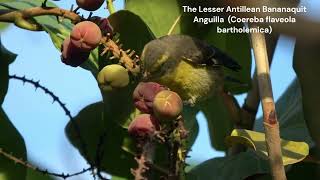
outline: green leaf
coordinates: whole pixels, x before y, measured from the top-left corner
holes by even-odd
[[[0,108],[0,147],[4,151],[13,154],[11,155],[20,159],[27,160],[27,156],[25,144],[23,137],[21,135],[10,121],[2,108]],[[0,154],[0,179],[3,180],[23,180],[26,178],[26,174],[27,172],[25,167],[17,164],[14,161],[7,158]]]
[[[256,153],[266,160],[268,159],[268,153],[265,141],[265,134],[263,133],[248,130],[240,129],[235,129],[231,134],[226,140],[227,144],[230,146],[237,144],[243,144],[250,148],[254,149]],[[302,161],[309,153],[309,145],[304,142],[298,142],[281,139],[281,144],[282,156],[283,164],[286,165],[293,164]]]
[[[241,180],[246,178],[255,174],[260,174],[269,172],[268,161],[263,160],[254,153],[250,151],[248,152],[244,152],[237,154],[237,155],[211,159],[204,162],[192,169],[187,175],[187,180]]]
[[[0,33],[6,29],[10,24],[8,23],[0,22]]]
[[[180,9],[178,1],[174,0],[155,0],[151,1],[145,0],[127,0],[125,5],[125,9],[133,12],[141,17],[151,29],[154,34],[158,37],[159,37],[163,36],[167,34],[174,23],[180,15]],[[180,30],[180,24],[177,24],[177,29],[179,28]]]
[[[226,89],[234,93],[242,93],[248,91],[251,81],[251,48],[249,39],[246,34],[218,34],[216,30],[218,25],[224,27],[229,25],[218,23],[214,23],[205,25],[203,24],[193,23],[193,19],[196,14],[200,17],[205,15],[194,13],[182,13],[182,5],[190,5],[194,7],[203,6],[210,2],[186,0],[185,1],[177,0],[126,0],[125,9],[132,11],[143,19],[150,28],[157,38],[167,35],[170,29],[173,28],[172,34],[186,34],[204,40],[217,47],[231,56],[241,65],[242,69],[240,72],[234,72],[227,70],[225,72],[227,76],[231,76],[236,78],[243,83],[248,85],[241,85],[233,83],[226,83]]]
[[[69,19],[65,19],[65,18],[60,21],[62,22],[58,22],[56,17],[47,15],[45,16],[39,16],[34,18],[43,28],[49,35],[50,36],[52,41],[56,48],[60,51],[60,49],[64,39],[69,36],[70,32],[71,31],[73,26]],[[95,75],[98,73],[98,50],[95,50],[91,52],[89,59],[82,64],[81,67],[90,71]],[[23,0],[19,1],[3,3],[11,7],[19,9],[24,9],[34,7],[40,7],[43,2],[43,0],[35,0],[31,1],[27,0]],[[50,7],[57,7],[55,4],[48,0],[47,5]],[[0,10],[3,9],[8,9],[0,5]]]
[[[232,115],[228,110],[228,108],[224,102],[226,100],[221,96],[214,96],[206,101],[205,103],[201,105],[201,110],[204,114],[207,120],[211,144],[216,150],[226,150],[225,142],[225,138],[230,135],[230,134],[233,129],[233,124]]]
[[[124,50],[125,49],[131,49],[136,51],[136,53],[140,55],[142,52],[144,45],[155,38],[149,28],[140,17],[133,13],[129,11],[123,10],[115,12],[109,16],[108,19],[114,30],[116,32],[120,34],[120,41],[123,45]]]
[[[2,32],[7,28],[9,27],[10,23],[0,22],[0,35],[1,33]],[[17,0],[0,0],[0,3],[11,2],[15,1]]]
[[[293,65],[301,86],[302,99],[301,99],[303,107],[304,118],[311,136],[317,147],[320,151],[320,130],[319,132],[320,124],[320,113],[319,109],[320,103],[320,98],[319,94],[320,90],[319,78],[319,69],[320,65],[319,56],[320,55],[319,51],[320,43],[310,44],[306,44],[304,39],[297,39],[294,55],[294,60]]]
[[[5,96],[7,92],[9,80],[9,64],[13,62],[17,56],[17,55],[7,50],[2,44],[0,38],[0,105],[3,103]]]
[[[129,180],[126,178],[120,177],[114,176],[113,175],[111,180]]]
[[[104,110],[105,114],[105,118],[116,123],[120,125],[124,128],[128,128],[128,127],[130,123],[134,118],[136,116],[141,112],[135,108],[133,104],[133,100],[132,96],[135,86],[136,88],[136,83],[133,84],[131,84],[126,87],[113,91],[103,92],[103,98],[105,103]]]
[[[127,130],[121,127],[112,120],[112,115],[107,116],[103,116],[103,102],[92,104],[81,110],[79,114],[74,118],[79,127],[81,135],[85,143],[88,154],[87,161],[95,162],[96,155],[99,142],[103,134],[105,133],[105,142],[100,145],[100,149],[103,153],[101,161],[101,169],[109,173],[117,176],[126,177],[131,177],[130,168],[135,166],[134,156],[127,152],[122,150],[123,142],[128,135]],[[73,125],[70,121],[66,127],[65,131],[69,140],[81,153],[84,157],[84,152],[81,146]]]
[[[311,148],[314,144],[314,143],[310,136],[304,119],[303,98],[301,94],[301,89],[299,83],[297,79],[295,79],[279,99],[276,103],[276,107],[277,115],[279,123],[280,131],[280,136],[285,139],[295,141],[302,141],[307,143]],[[263,132],[263,121],[260,117],[255,124],[255,131]]]
[[[1,32],[5,30],[5,29],[9,27],[10,23],[0,22],[0,35],[1,33]],[[0,0],[0,3],[11,2],[17,1],[15,0]]]

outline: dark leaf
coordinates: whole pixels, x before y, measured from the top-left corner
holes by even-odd
[[[0,148],[7,153],[11,153],[12,155],[13,156],[23,160],[27,160],[27,156],[25,144],[24,140],[20,133],[18,131],[10,121],[2,108],[0,108]],[[20,165],[15,163],[14,161],[9,159],[1,154],[0,155],[0,179],[3,180],[24,180],[26,177],[27,172],[26,167]]]
[[[114,122],[112,118],[110,119],[111,116],[105,116],[103,119],[103,102],[92,104],[83,109],[76,117],[75,120],[79,127],[81,136],[83,137],[88,153],[88,157],[87,161],[89,161],[97,163],[97,152],[98,146],[102,154],[98,156],[101,162],[101,169],[109,173],[117,176],[126,177],[131,177],[130,168],[135,166],[134,156],[127,152],[122,149],[122,144],[125,139],[128,135],[126,130]],[[71,121],[67,125],[65,130],[69,140],[76,148],[78,148],[82,155],[85,156],[84,152],[80,144],[79,137],[78,139],[77,134]],[[98,145],[102,137],[104,137],[104,140],[100,147]]]
[[[17,55],[7,50],[2,44],[0,38],[0,105],[3,103],[5,96],[7,92],[9,80],[9,64],[13,62],[17,56]]]

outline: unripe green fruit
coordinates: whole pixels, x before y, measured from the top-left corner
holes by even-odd
[[[160,92],[155,96],[153,104],[153,110],[156,117],[161,120],[169,120],[177,118],[180,115],[183,108],[183,103],[179,95],[176,93],[172,91],[166,90],[164,90]]]
[[[115,64],[111,65],[109,65],[104,67],[99,73],[97,79],[98,79],[98,83],[101,89],[105,90],[106,91],[110,91],[114,89],[121,88],[127,86],[129,83],[129,75],[127,71],[123,66]]]
[[[90,51],[96,48],[100,43],[102,36],[102,34],[100,28],[94,23],[90,21],[84,21],[75,25],[73,28],[70,37],[71,35],[71,41],[76,47],[85,51]]]
[[[83,9],[89,11],[94,11],[100,8],[104,2],[104,0],[78,0],[76,1],[78,6]]]
[[[80,65],[84,62],[89,58],[90,52],[83,51],[74,46],[71,42],[70,44],[70,38],[66,38],[63,43],[61,47],[61,53],[62,51],[61,58],[62,62],[66,64],[71,66],[76,67]]]
[[[144,137],[148,136],[153,135],[158,128],[158,122],[156,118],[149,114],[142,114],[138,116],[130,123],[130,124],[128,128],[128,133],[133,136],[136,137]]]

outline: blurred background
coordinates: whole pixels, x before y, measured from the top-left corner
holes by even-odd
[[[52,103],[52,98],[44,94],[41,90],[35,91],[34,87],[27,84],[23,85],[20,81],[11,80],[8,93],[4,102],[3,107],[12,122],[23,136],[26,143],[28,154],[28,159],[37,163],[51,171],[70,173],[78,171],[87,166],[85,161],[78,152],[68,141],[64,132],[64,128],[69,120],[63,111],[56,103]],[[98,87],[94,78],[89,72],[80,68],[72,68],[60,62],[60,53],[53,45],[48,35],[43,32],[31,32],[11,26],[1,34],[1,39],[4,46],[11,51],[19,55],[17,58],[10,66],[10,75],[14,74],[27,77],[38,81],[56,94],[67,106],[74,117],[82,108],[92,103],[102,100]],[[292,53],[295,41],[289,37],[281,36],[276,49],[271,71],[271,76],[273,84],[274,96],[276,101],[294,78],[295,74],[292,68]],[[200,126],[200,132],[190,154],[191,158],[187,159],[190,164],[197,164],[214,157],[224,156],[224,152],[218,152],[211,148],[206,123],[203,114],[199,113],[197,119]],[[301,2],[308,7],[308,17],[320,20],[320,0],[306,0]],[[75,3],[75,0],[67,1],[62,0],[55,3],[59,6],[68,9]],[[108,16],[108,11],[102,8],[93,14],[104,17]],[[123,9],[123,0],[117,0],[115,3],[116,9]],[[88,179],[89,174],[85,174],[71,179]],[[246,94],[237,96],[239,103],[243,103]],[[262,115],[260,107],[258,117]]]

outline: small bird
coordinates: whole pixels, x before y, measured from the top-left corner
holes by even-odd
[[[159,83],[178,93],[186,105],[194,106],[198,103],[203,101],[213,96],[223,92],[224,81],[223,66],[234,71],[239,71],[241,68],[237,62],[217,48],[203,41],[193,37],[185,35],[169,35],[151,41],[145,45],[141,56],[143,75],[143,81],[151,81]]]

